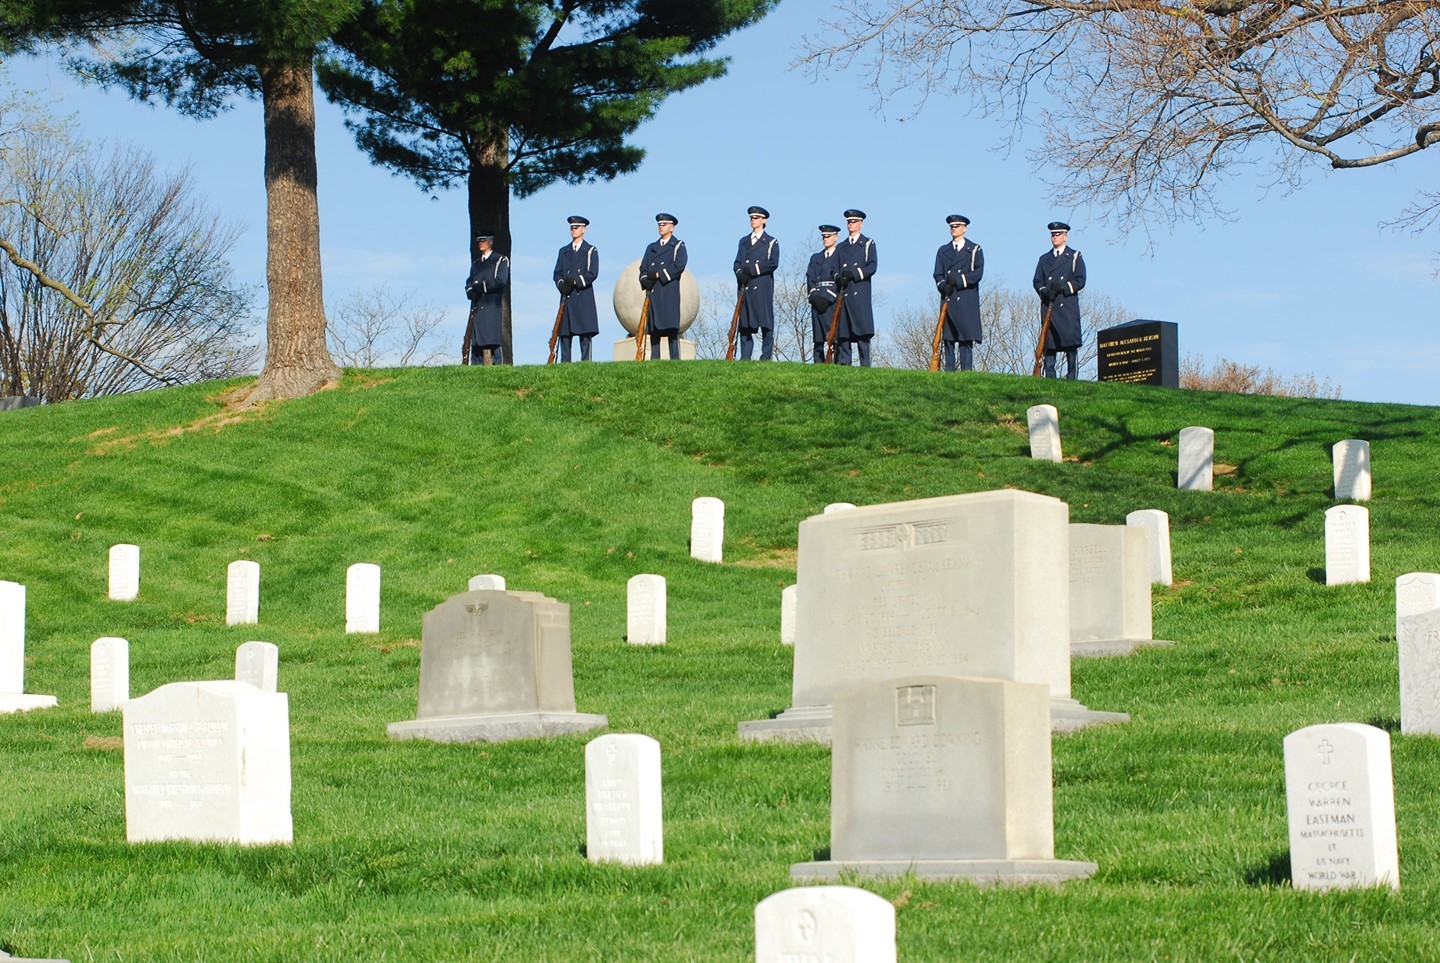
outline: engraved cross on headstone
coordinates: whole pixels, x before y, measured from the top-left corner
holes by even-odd
[[[1323,740],[1317,747],[1317,752],[1322,756],[1322,764],[1329,765],[1331,760],[1330,758],[1334,750],[1332,745],[1327,740]]]
[[[795,924],[796,934],[800,941],[808,943],[812,940],[818,927],[813,912],[804,909],[799,915]]]

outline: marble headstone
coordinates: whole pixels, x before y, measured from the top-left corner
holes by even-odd
[[[649,645],[663,645],[667,640],[667,594],[665,577],[654,574],[638,574],[627,581],[627,640],[630,644]]]
[[[1370,582],[1370,549],[1368,508],[1355,505],[1341,505],[1325,510],[1325,527],[1326,585]]]
[[[1440,609],[1432,609],[1422,613],[1401,618],[1397,628],[1400,696],[1400,731],[1404,734],[1440,735]]]
[[[858,888],[840,885],[818,885],[792,888],[775,893],[760,902],[755,910],[756,963],[897,963],[895,906],[888,899]]]
[[[112,637],[101,637],[91,645],[91,675],[90,684],[92,713],[106,713],[122,709],[129,699],[130,687],[128,641],[122,638]]]
[[[486,573],[474,576],[468,581],[468,591],[505,591],[507,587],[505,577],[497,574]]]
[[[794,646],[796,632],[796,623],[798,607],[798,585],[790,585],[783,589],[781,595],[781,644]]]
[[[275,644],[263,641],[249,641],[237,647],[235,659],[235,680],[247,683],[267,692],[278,692],[278,669],[279,649]]]
[[[1399,639],[1399,626],[1402,618],[1427,612],[1440,606],[1440,574],[1413,572],[1396,577],[1396,638]]]
[[[1157,509],[1144,509],[1131,512],[1126,516],[1126,524],[1140,528],[1148,533],[1150,546],[1150,575],[1152,583],[1168,586],[1173,585],[1173,576],[1168,513]]]
[[[1372,487],[1370,463],[1370,446],[1368,440],[1348,439],[1336,443],[1332,449],[1333,487],[1335,499],[1362,501],[1370,499]]]
[[[725,503],[720,499],[711,497],[700,497],[693,500],[690,545],[691,556],[702,561],[720,563],[723,557]]]
[[[292,842],[290,750],[287,695],[266,692],[242,682],[227,681],[175,682],[128,702],[124,709],[124,754],[127,839],[133,843],[175,840],[261,845]]]
[[[1027,408],[1027,420],[1030,444],[1031,458],[1037,460],[1044,460],[1058,463],[1062,461],[1062,452],[1058,421],[1058,411],[1053,405],[1043,404]]]
[[[847,502],[828,503],[823,510],[823,514],[830,514],[841,511],[853,509],[857,507],[855,504]]]
[[[1399,870],[1390,738],[1384,730],[1356,723],[1313,725],[1288,734],[1283,742],[1292,885],[1297,889],[1371,888],[1378,885],[1399,889]]]
[[[1070,529],[1070,599],[1072,656],[1089,657],[1132,654],[1138,648],[1173,644],[1153,640],[1150,568],[1150,535],[1146,530],[1130,525],[1071,524]]]
[[[226,625],[254,624],[258,623],[260,564],[250,560],[236,560],[227,567],[227,592]]]
[[[1214,449],[1214,431],[1207,427],[1192,426],[1182,429],[1179,434],[1177,487],[1182,490],[1213,491]]]
[[[375,633],[380,631],[380,606],[381,570],[379,565],[371,563],[355,563],[347,568],[345,614],[345,633]]]
[[[108,595],[111,600],[126,601],[134,600],[138,595],[140,568],[140,548],[132,544],[115,544],[109,549]]]
[[[593,862],[618,862],[630,865],[657,865],[663,863],[662,779],[660,745],[652,737],[636,734],[609,734],[592,739],[585,747],[585,775],[587,820],[586,857]]]
[[[58,704],[55,696],[25,694],[24,689],[26,588],[22,584],[0,580],[0,714],[50,707]]]

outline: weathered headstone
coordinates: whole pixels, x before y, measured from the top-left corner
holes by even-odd
[[[260,564],[250,560],[236,560],[227,567],[227,592],[226,625],[258,624]]]
[[[1129,513],[1126,517],[1126,524],[1145,530],[1149,537],[1150,578],[1152,583],[1168,586],[1173,585],[1173,576],[1168,513],[1157,509],[1144,509]]]
[[[854,887],[837,885],[799,886],[775,893],[760,902],[755,908],[756,963],[897,963],[895,906],[883,897]]]
[[[55,696],[25,694],[24,689],[24,664],[26,591],[23,585],[8,581],[0,581],[0,714],[43,708],[57,705]]]
[[[629,579],[627,585],[627,640],[630,644],[651,645],[661,645],[667,641],[667,594],[665,577],[654,574],[639,574]]]
[[[1372,485],[1370,462],[1370,446],[1368,440],[1348,439],[1336,443],[1332,449],[1333,485],[1334,495],[1337,500],[1349,500],[1362,501],[1371,499]]]
[[[781,644],[793,646],[795,641],[798,604],[798,585],[790,585],[782,590],[781,601]]]
[[[474,576],[468,581],[468,591],[505,591],[507,587],[504,576],[486,573]]]
[[[588,742],[585,751],[585,776],[587,820],[586,857],[593,862],[618,862],[630,865],[657,865],[663,863],[662,783],[660,745],[652,737],[636,734],[609,734]]]
[[[907,676],[870,684],[836,695],[832,765],[830,860],[792,865],[791,878],[837,878],[842,874],[968,879],[980,885],[1055,883],[1090,877],[1096,864],[1054,859],[1051,741],[1048,689],[1042,684],[934,676]]]
[[[721,499],[710,497],[698,497],[692,502],[692,518],[690,542],[690,556],[703,561],[719,563],[723,558],[724,524],[725,505]]]
[[[122,709],[129,698],[130,689],[128,641],[122,638],[112,637],[103,637],[96,640],[91,647],[91,713],[105,713]]]
[[[1207,427],[1192,426],[1182,429],[1179,434],[1177,487],[1182,490],[1213,491],[1214,455],[1214,431]]]
[[[828,503],[823,510],[823,514],[830,514],[841,511],[853,509],[857,507],[855,504],[847,502]]]
[[[1044,460],[1058,463],[1062,461],[1062,452],[1058,421],[1058,411],[1053,405],[1043,404],[1027,408],[1027,420],[1030,444],[1031,458],[1037,460]]]
[[[1368,508],[1355,505],[1340,505],[1328,509],[1325,514],[1326,585],[1370,582],[1370,548]]]
[[[1283,742],[1292,886],[1297,889],[1370,888],[1378,885],[1399,889],[1399,870],[1390,738],[1382,729],[1356,723],[1313,725],[1288,734]]]
[[[1440,608],[1400,618],[1397,627],[1400,698],[1400,731],[1405,734],[1440,735]]]
[[[1396,637],[1398,641],[1400,620],[1408,616],[1421,614],[1440,607],[1440,574],[1431,573],[1411,572],[1396,578]]]
[[[172,683],[127,703],[124,709],[125,785],[127,840],[133,843],[173,840],[238,843],[244,846],[292,842],[290,750],[287,695],[262,691],[245,683],[226,680]]]
[[[1070,528],[1070,573],[1071,655],[1089,657],[1132,654],[1138,648],[1174,644],[1153,639],[1150,569],[1150,534],[1136,526],[1122,525],[1072,524]]]
[[[417,719],[388,725],[390,737],[445,742],[493,742],[573,733],[606,726],[606,716],[576,712],[571,658],[569,606],[535,592],[475,591],[451,597],[424,615]]]
[[[138,595],[140,568],[140,548],[132,544],[115,544],[109,549],[108,595],[111,600],[126,601],[134,600]]]
[[[235,681],[244,682],[266,692],[278,692],[278,669],[279,649],[275,644],[263,641],[249,641],[237,647],[235,661]]]
[[[381,571],[380,566],[372,563],[355,563],[347,568],[345,614],[345,633],[377,633],[380,628],[380,605]]]
[[[1058,732],[1129,719],[1124,714],[1091,711],[1070,696],[1069,506],[1054,498],[1013,489],[860,507],[849,512],[808,517],[799,525],[798,600],[791,707],[775,718],[739,723],[741,739],[829,742],[833,694],[879,679],[911,674],[961,675],[1043,683],[1051,689],[1051,719]]]

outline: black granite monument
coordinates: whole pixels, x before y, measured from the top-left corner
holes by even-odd
[[[1097,334],[1098,380],[1102,382],[1119,382],[1179,387],[1178,342],[1177,323],[1142,319],[1100,330]]]

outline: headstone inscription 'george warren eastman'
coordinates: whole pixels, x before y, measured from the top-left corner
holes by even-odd
[[[1403,618],[1424,613],[1436,608],[1440,608],[1440,574],[1433,573],[1413,572],[1397,577],[1395,590],[1396,636],[1398,641],[1400,622]]]
[[[1400,731],[1404,734],[1440,735],[1440,608],[1401,618],[1398,624],[1398,654],[1400,697]]]
[[[586,811],[587,815],[586,858],[593,862],[618,862],[630,865],[658,865],[663,863],[663,828],[661,754],[658,741],[642,734],[611,734],[598,737],[585,746]]]
[[[1336,500],[1349,500],[1362,501],[1371,499],[1372,487],[1369,441],[1348,438],[1337,443],[1332,448],[1333,493]]]
[[[288,722],[288,697],[282,693],[267,693],[240,681],[175,682],[128,702],[124,709],[124,754],[127,839],[133,843],[179,840],[259,845],[292,842],[290,745]]]
[[[1126,523],[1146,531],[1150,538],[1150,570],[1152,583],[1168,586],[1173,585],[1173,573],[1168,514],[1162,510],[1154,509],[1143,509],[1127,513]]]
[[[91,647],[91,713],[106,713],[121,709],[129,699],[130,687],[128,641],[122,638],[112,637],[103,637],[96,640]]]
[[[108,597],[113,600],[124,601],[134,600],[138,595],[140,568],[140,548],[132,544],[115,544],[109,550],[108,583]]]
[[[837,878],[842,874],[967,879],[979,885],[1058,883],[1092,876],[1096,864],[1054,859],[1051,739],[1048,690],[1044,685],[983,679],[914,675],[875,683],[837,695],[832,750],[831,842],[830,860],[792,865],[791,878]]]
[[[1178,325],[1173,322],[1141,319],[1096,331],[1097,365],[1097,380],[1103,382],[1137,383],[1179,388]]]
[[[1326,585],[1368,583],[1370,579],[1370,545],[1368,508],[1356,505],[1341,505],[1325,510],[1325,527]]]
[[[226,625],[251,624],[258,624],[260,564],[251,560],[236,560],[227,567],[227,592]]]
[[[1043,404],[1027,408],[1027,422],[1029,435],[1031,458],[1035,460],[1044,460],[1058,463],[1062,461],[1062,449],[1058,421],[1058,411],[1053,405]]]
[[[725,505],[722,499],[711,497],[699,497],[692,501],[692,519],[690,541],[690,555],[701,561],[717,563],[722,562],[725,521]]]
[[[1179,432],[1177,487],[1182,490],[1213,491],[1214,453],[1215,433],[1209,427],[1191,426],[1183,429]]]
[[[386,728],[391,738],[454,742],[497,742],[578,732],[606,726],[606,716],[576,712],[571,657],[569,606],[536,592],[475,591],[452,596],[423,617],[418,709],[416,720],[392,723]]]
[[[1052,723],[1058,732],[1129,719],[1122,713],[1091,711],[1070,697],[1069,507],[1058,499],[1014,489],[861,507],[851,511],[807,518],[799,526],[798,603],[791,707],[776,718],[739,723],[739,736],[747,740],[829,741],[834,693],[879,679],[911,674],[959,675],[1041,683],[1050,687]]]
[[[345,633],[375,633],[380,631],[381,579],[381,567],[372,563],[354,563],[347,570],[345,612]]]
[[[1147,531],[1128,525],[1071,524],[1069,529],[1070,547],[1071,651],[1073,656],[1090,657],[1131,654],[1139,648],[1174,644],[1153,639],[1150,569],[1150,536]]]
[[[1297,889],[1370,888],[1378,885],[1400,888],[1390,737],[1384,730],[1356,723],[1313,725],[1291,733],[1284,738],[1284,758],[1292,885]]]
[[[667,589],[665,577],[655,574],[638,574],[627,581],[627,643],[641,645],[664,645],[667,639]]]
[[[24,687],[26,589],[24,585],[8,581],[0,581],[0,714],[57,706],[56,696],[25,694]]]
[[[755,910],[756,963],[897,963],[895,906],[885,898],[855,887],[838,885],[799,886],[775,893],[758,903]]]

